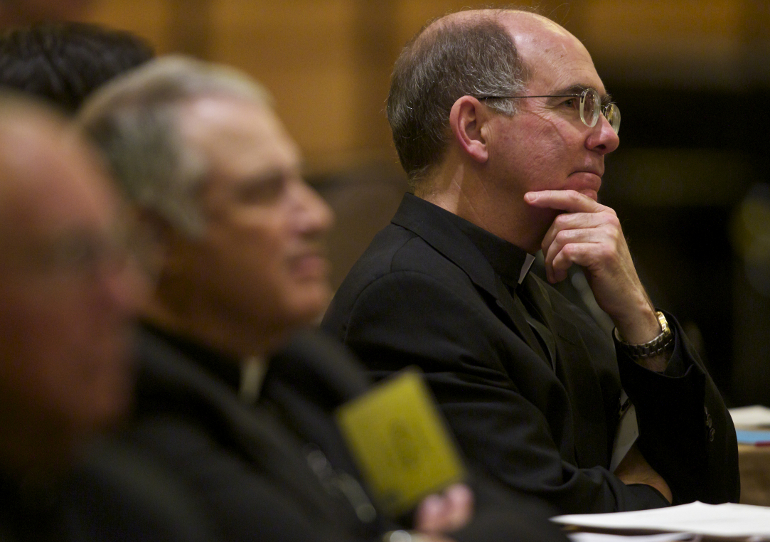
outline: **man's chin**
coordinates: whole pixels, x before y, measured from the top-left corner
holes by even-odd
[[[296,327],[302,327],[312,325],[318,325],[326,310],[332,298],[332,291],[328,283],[324,282],[313,286],[298,287],[295,294],[295,301],[292,312],[295,317],[291,319],[296,323]]]

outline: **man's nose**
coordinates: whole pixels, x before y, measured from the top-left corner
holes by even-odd
[[[304,230],[310,233],[326,234],[334,224],[334,214],[331,208],[325,200],[311,187],[305,181],[301,181],[300,192],[302,211],[302,226]]]
[[[597,152],[603,155],[613,152],[619,147],[619,136],[614,130],[609,122],[603,114],[600,114],[596,125],[589,134],[586,140],[586,147],[590,150]]]

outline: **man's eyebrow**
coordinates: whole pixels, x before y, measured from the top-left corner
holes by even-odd
[[[550,93],[557,96],[560,95],[570,95],[574,94],[578,95],[582,93],[586,88],[592,88],[587,86],[578,84],[575,84],[568,87],[564,87],[556,90]]]
[[[581,94],[585,90],[589,88],[595,88],[589,85],[575,84],[574,85],[554,91],[553,95],[558,95]],[[605,105],[612,102],[612,96],[608,93],[600,94],[601,103]]]
[[[231,189],[238,193],[245,194],[251,191],[258,191],[267,189],[271,184],[275,184],[281,182],[285,175],[279,168],[272,168],[242,176],[234,181]]]
[[[296,172],[301,172],[303,163],[298,162],[295,164],[290,165],[274,164],[248,177],[251,181],[269,181],[274,180],[277,178],[285,178]]]

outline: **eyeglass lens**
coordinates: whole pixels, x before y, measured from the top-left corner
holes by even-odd
[[[621,119],[619,109],[615,103],[610,103],[603,111],[603,113],[609,122],[616,134],[618,133]]]
[[[594,89],[589,88],[583,91],[580,98],[580,116],[583,123],[590,127],[595,127],[601,112],[607,119],[614,131],[618,133],[620,122],[620,115],[618,107],[613,102],[603,107],[598,92]]]

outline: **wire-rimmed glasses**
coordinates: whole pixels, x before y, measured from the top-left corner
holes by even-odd
[[[600,112],[605,117],[616,134],[618,133],[620,124],[621,117],[619,109],[616,103],[612,102],[603,105],[597,89],[587,88],[579,93],[556,95],[531,95],[501,96],[489,95],[476,97],[481,100],[490,99],[512,99],[535,98],[579,98],[579,112],[581,121],[588,127],[593,127],[597,124]]]

